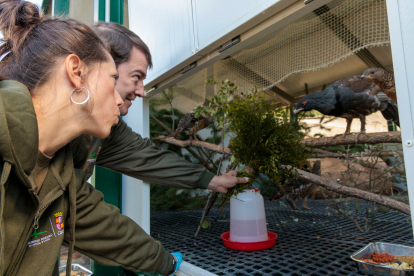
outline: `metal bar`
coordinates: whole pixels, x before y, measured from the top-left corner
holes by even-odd
[[[105,22],[110,22],[110,0],[105,0]]]
[[[406,175],[409,198],[410,202],[414,203],[414,171],[409,168],[414,162],[414,149],[413,145],[414,137],[414,96],[410,96],[414,94],[414,65],[412,61],[414,60],[414,53],[413,49],[414,37],[412,33],[414,26],[414,1],[410,0],[387,0],[387,12],[390,32],[396,90],[398,91],[397,95],[399,106],[402,141],[404,154],[404,160],[406,168]],[[411,223],[414,224],[414,214],[413,205],[411,205]]]
[[[260,82],[265,84],[265,88],[273,84],[272,83],[254,71],[243,64],[234,59],[232,59],[232,61],[225,65],[229,70],[243,77],[247,75],[252,77]],[[276,94],[280,100],[281,100],[286,103],[291,104],[295,103],[294,97],[291,96],[276,86],[274,86],[269,89]]]
[[[69,14],[69,0],[53,0],[53,12],[52,16],[56,15],[60,16],[64,16]]]

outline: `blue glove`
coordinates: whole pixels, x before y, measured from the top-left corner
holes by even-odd
[[[173,253],[170,254],[172,255],[176,258],[176,262],[175,269],[174,273],[173,273],[169,275],[173,276],[177,273],[176,272],[181,264],[182,262],[183,257],[181,253],[177,252]],[[161,276],[160,274],[159,276]]]

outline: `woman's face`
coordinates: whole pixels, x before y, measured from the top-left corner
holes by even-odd
[[[85,131],[89,134],[99,138],[106,138],[110,133],[111,127],[115,125],[119,122],[120,114],[119,108],[124,104],[119,94],[115,88],[116,81],[118,77],[118,73],[114,61],[109,55],[109,60],[95,65],[89,73],[86,80],[86,84],[90,92],[90,100],[92,104],[92,111],[88,117],[89,125],[88,129]]]

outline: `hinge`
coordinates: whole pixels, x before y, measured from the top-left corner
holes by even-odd
[[[230,48],[235,45],[241,41],[240,36],[238,36],[234,38],[226,43],[222,45],[221,46],[219,50],[217,51],[220,53]]]
[[[183,69],[182,68],[181,74],[183,74],[189,71],[197,66],[197,61],[194,62],[187,66]]]

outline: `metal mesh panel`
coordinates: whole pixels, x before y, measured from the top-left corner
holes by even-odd
[[[228,79],[236,82],[241,91],[257,86],[259,90],[263,89],[268,94],[281,96],[280,90],[286,94],[295,97],[303,95],[305,82],[309,85],[309,92],[319,91],[323,85],[332,83],[337,80],[357,73],[361,73],[369,67],[383,67],[389,71],[393,71],[386,5],[386,0],[334,0],[315,10],[235,54],[224,59],[177,83],[174,87],[177,93],[173,105],[184,112],[188,112],[214,95],[217,89],[205,84],[205,78],[213,78],[218,81]],[[295,100],[290,97],[286,103],[291,103]]]
[[[216,63],[214,68],[216,79],[235,79],[240,87],[251,87],[251,82],[257,85],[259,89],[268,89],[279,83],[292,74],[320,69],[329,66],[355,53],[363,62],[369,66],[377,67],[386,66],[381,64],[368,49],[375,46],[387,45],[390,41],[385,0],[335,0],[321,7],[297,21],[290,24],[278,32],[256,43],[247,49],[245,49],[233,56]]]
[[[227,205],[221,216],[219,209],[213,208],[208,218],[213,222],[210,229],[202,230],[195,239],[194,234],[201,216],[201,210],[197,211],[174,212],[173,211],[151,213],[151,235],[162,243],[169,252],[180,252],[184,254],[184,260],[218,275],[230,275],[234,276],[247,275],[306,275],[315,276],[328,275],[332,276],[345,275],[366,275],[358,272],[354,262],[350,259],[350,255],[370,242],[378,241],[402,244],[413,246],[411,224],[407,220],[408,216],[394,212],[379,214],[370,232],[364,234],[358,230],[354,223],[347,219],[334,215],[328,216],[325,206],[331,201],[313,200],[308,200],[308,206],[314,208],[308,211],[303,209],[298,203],[299,210],[295,211],[276,202],[265,202],[267,226],[269,230],[278,234],[276,245],[272,248],[266,250],[253,252],[234,251],[224,247],[220,235],[229,230],[229,210]]]

